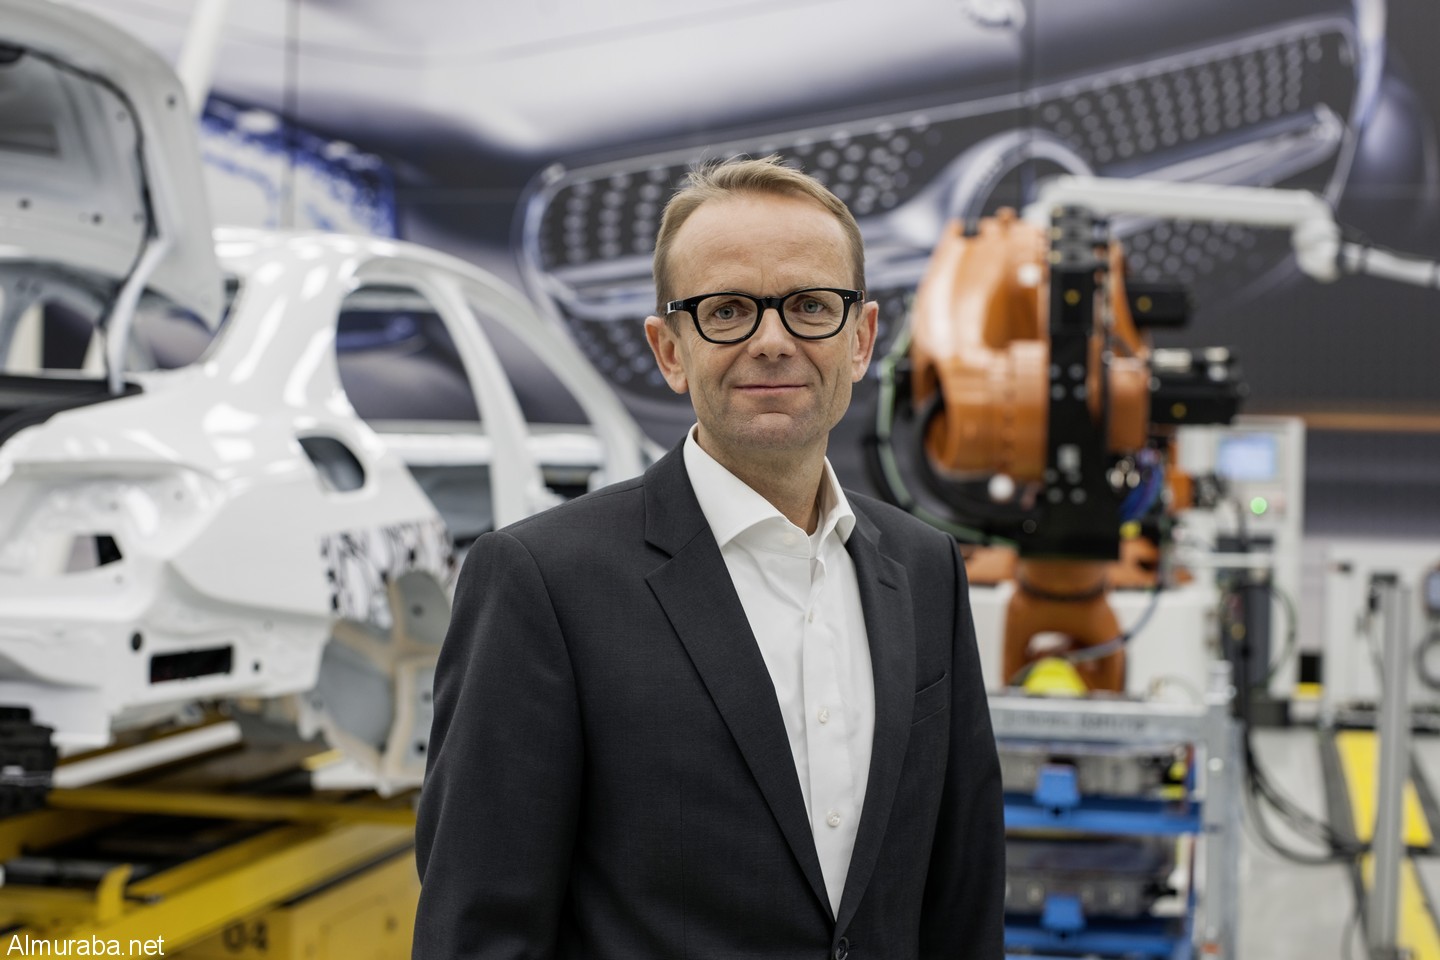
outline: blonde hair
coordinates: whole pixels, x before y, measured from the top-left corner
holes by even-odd
[[[705,202],[745,195],[776,195],[812,200],[836,218],[849,241],[855,287],[864,286],[864,250],[859,226],[849,208],[817,179],[799,170],[783,165],[778,154],[759,159],[744,158],[710,164],[690,171],[687,185],[675,193],[665,205],[656,239],[653,264],[658,313],[663,316],[663,304],[675,298],[669,274],[669,259],[675,236],[685,221]]]

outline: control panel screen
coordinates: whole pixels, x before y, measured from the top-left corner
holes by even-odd
[[[1217,449],[1216,466],[1217,475],[1233,482],[1268,482],[1276,479],[1278,471],[1278,439],[1274,434],[1258,433],[1245,433],[1221,438]]]

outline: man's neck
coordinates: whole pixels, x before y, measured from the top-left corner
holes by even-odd
[[[695,440],[713,459],[761,496],[789,520],[808,534],[814,533],[820,521],[821,486],[824,479],[824,447],[798,455],[792,451],[777,451],[772,458],[754,453],[744,458],[735,458],[698,433]]]

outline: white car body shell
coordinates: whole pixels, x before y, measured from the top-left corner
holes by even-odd
[[[24,49],[34,62],[75,65],[127,94],[130,120],[147,132],[144,152],[120,136],[109,156],[132,171],[96,181],[105,200],[122,213],[137,202],[136,182],[151,194],[154,236],[170,250],[151,272],[152,287],[209,324],[219,312],[208,292],[222,271],[239,280],[239,294],[223,327],[199,361],[171,370],[122,370],[125,393],[89,391],[83,404],[28,418],[37,389],[65,379],[0,377],[0,393],[21,416],[0,421],[0,707],[26,709],[64,751],[104,746],[116,728],[180,715],[199,702],[287,698],[302,732],[321,731],[389,791],[418,783],[423,773],[431,678],[449,609],[445,593],[456,566],[445,522],[407,466],[462,464],[488,467],[489,516],[498,527],[558,502],[544,482],[543,464],[580,469],[592,485],[637,474],[655,449],[563,331],[501,280],[452,257],[405,242],[340,235],[221,230],[210,240],[193,136],[176,121],[174,73],[137,41],[77,11],[41,3],[0,0],[0,41]],[[409,290],[425,300],[444,324],[480,413],[481,423],[436,422],[402,435],[381,435],[357,415],[341,383],[336,327],[347,296],[365,287]],[[93,305],[125,280],[144,238],[133,220],[101,236],[93,220],[72,219],[71,232],[91,239],[66,248],[64,218],[44,218],[28,203],[22,217],[0,218],[0,280],[4,280],[0,357],[9,353],[20,311],[14,278],[31,268],[53,290],[72,285]],[[476,312],[528,345],[576,400],[590,424],[532,430]],[[0,177],[0,195],[44,197],[45,174],[11,166]],[[86,156],[91,169],[107,155],[103,142]],[[113,103],[96,96],[92,110],[112,111]]]
[[[0,704],[28,707],[64,748],[94,747],[108,743],[113,723],[212,698],[271,697],[312,690],[335,621],[385,624],[386,582],[415,569],[446,583],[452,573],[451,546],[438,512],[406,469],[409,463],[489,462],[495,524],[509,523],[556,502],[541,480],[540,457],[600,467],[597,479],[630,476],[642,470],[645,440],[616,399],[564,336],[505,285],[453,258],[406,243],[343,236],[219,231],[217,246],[226,269],[243,280],[233,313],[206,358],[187,368],[128,375],[143,392],[63,412],[13,435],[0,450],[0,671]],[[483,418],[484,434],[472,429],[385,438],[356,416],[342,388],[336,360],[336,320],[344,297],[360,283],[411,287],[435,303],[459,351]],[[478,306],[536,348],[585,409],[594,427],[533,436],[474,311]],[[323,437],[345,445],[365,472],[357,490],[330,489],[299,441]],[[154,681],[154,658],[229,648],[226,671]],[[104,535],[120,546],[122,560],[68,573],[64,567],[79,540]],[[418,780],[424,756],[379,771],[392,787]],[[368,539],[370,547],[341,557],[342,545]]]

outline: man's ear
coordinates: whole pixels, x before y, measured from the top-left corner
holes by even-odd
[[[852,357],[852,382],[859,382],[864,376],[870,364],[874,350],[878,323],[878,302],[870,301],[864,304],[856,323],[856,332]]]
[[[678,394],[688,393],[688,379],[684,367],[684,359],[680,345],[678,332],[662,318],[652,315],[645,319],[645,335],[656,361],[657,366],[672,390]]]

